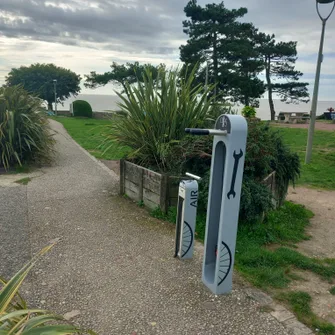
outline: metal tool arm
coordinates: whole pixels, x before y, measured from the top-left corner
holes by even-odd
[[[222,136],[227,135],[227,131],[212,129],[205,129],[191,128],[187,128],[186,127],[185,132],[192,135],[197,135],[201,136],[208,135],[215,135]]]

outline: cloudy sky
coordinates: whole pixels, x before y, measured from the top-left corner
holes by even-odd
[[[179,46],[186,42],[186,36],[182,31],[182,21],[185,19],[183,9],[188,0],[25,0],[0,0],[0,86],[11,68],[38,62],[43,63],[51,62],[70,69],[83,75],[91,71],[106,72],[112,62],[148,62],[156,64],[163,62],[169,65],[176,65],[179,61]],[[245,20],[253,22],[261,31],[276,34],[278,40],[298,40],[299,61],[296,67],[305,73],[304,79],[312,84],[314,75],[321,28],[321,23],[315,11],[315,0],[226,0],[225,5],[230,8],[246,7],[250,10]],[[328,23],[325,45],[322,81],[320,91],[320,100],[335,100],[335,50],[333,41],[335,37],[335,14]],[[83,89],[82,93],[95,94],[112,94],[113,87],[108,86],[97,90]],[[199,4],[203,5],[209,2],[219,3],[219,1],[198,0]]]

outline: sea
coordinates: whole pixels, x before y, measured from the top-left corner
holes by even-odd
[[[69,110],[72,102],[76,100],[86,100],[91,104],[93,111],[100,112],[118,110],[118,104],[119,100],[118,96],[114,95],[97,95],[81,94],[76,97],[72,97],[64,102],[63,106],[58,106],[58,110]],[[307,103],[293,104],[287,104],[278,100],[274,100],[276,113],[277,114],[280,112],[302,112],[309,113],[311,108],[311,102]],[[259,108],[257,108],[257,117],[263,120],[270,120],[270,114],[269,103],[267,99],[261,99]],[[335,108],[335,101],[318,101],[317,115],[322,115],[327,109],[331,107]],[[236,105],[233,107],[239,114],[243,106]]]

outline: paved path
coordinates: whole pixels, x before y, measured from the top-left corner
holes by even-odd
[[[33,253],[53,239],[60,238],[60,243],[38,264],[30,278],[33,287],[27,286],[24,291],[30,302],[40,307],[51,309],[63,314],[72,311],[81,312],[73,321],[83,326],[91,327],[102,335],[162,334],[166,335],[191,334],[246,334],[251,335],[272,334],[290,334],[279,321],[267,313],[261,311],[257,302],[249,297],[249,288],[236,281],[232,295],[215,297],[201,283],[201,269],[202,247],[197,245],[194,260],[183,263],[173,258],[174,234],[172,227],[150,217],[145,210],[116,195],[117,187],[117,175],[90,158],[69,136],[60,124],[52,121],[52,127],[57,133],[57,157],[55,166],[43,169],[44,174],[34,179],[26,186],[0,187],[0,197],[6,201],[0,201],[1,219],[0,271],[10,276]]]

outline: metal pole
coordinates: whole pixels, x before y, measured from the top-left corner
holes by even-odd
[[[311,112],[311,117],[309,127],[307,144],[305,162],[307,164],[309,164],[311,160],[312,152],[313,141],[315,126],[316,115],[318,99],[319,88],[321,68],[322,63],[323,59],[323,50],[325,34],[326,23],[334,11],[335,7],[335,0],[316,0],[316,6],[317,12],[322,22],[322,29],[321,38],[318,57],[314,87],[312,103]],[[328,3],[333,3],[332,9],[330,13],[327,17],[323,17],[320,12],[319,8],[319,4],[326,4]]]
[[[324,19],[322,22],[322,31],[319,51],[317,64],[315,80],[313,96],[312,103],[311,111],[311,115],[308,134],[307,148],[306,152],[305,163],[309,164],[311,160],[313,142],[315,126],[316,115],[318,99],[319,87],[321,68],[322,63],[323,59],[323,51],[325,32],[326,22]]]
[[[206,73],[205,82],[206,98],[205,102],[207,103],[207,99],[208,91],[207,93],[208,87],[208,79],[209,73],[208,62],[206,62]]]
[[[55,114],[57,117],[57,82],[55,79],[54,83],[54,87],[55,101]]]

